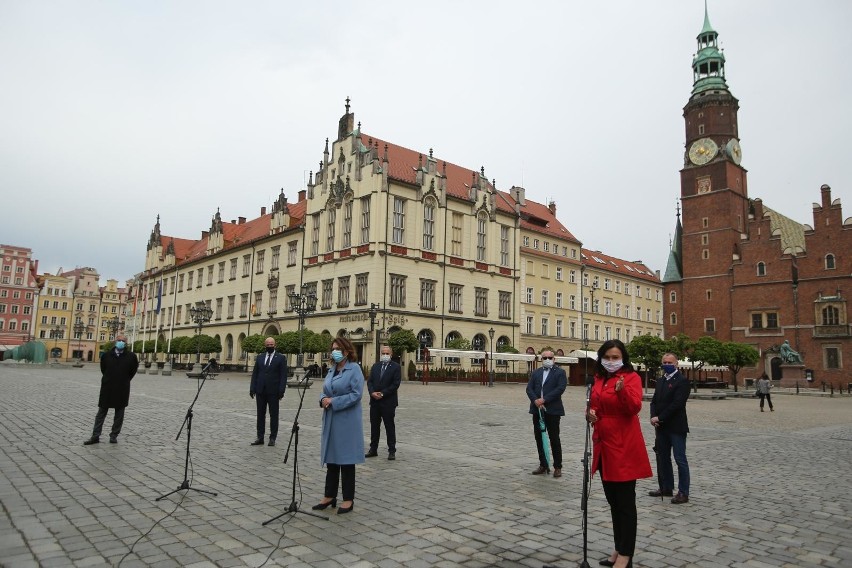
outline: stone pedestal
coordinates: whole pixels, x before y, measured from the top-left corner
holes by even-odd
[[[797,363],[791,364],[787,363],[780,366],[782,374],[780,385],[783,388],[794,388],[798,382],[802,386],[806,385],[805,368],[804,364]]]
[[[165,362],[162,371],[162,375],[165,376],[171,376],[172,372],[172,367],[170,362]]]

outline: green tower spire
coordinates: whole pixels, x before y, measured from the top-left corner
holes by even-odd
[[[718,47],[718,34],[711,26],[708,13],[707,4],[705,0],[705,15],[703,27],[697,38],[698,50],[693,59],[692,64],[694,80],[692,96],[710,90],[723,90],[727,91],[728,87],[725,81],[725,57]]]

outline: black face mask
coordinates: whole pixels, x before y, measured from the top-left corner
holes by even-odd
[[[275,347],[266,347],[266,351],[269,355],[270,354],[274,353],[275,349]]]

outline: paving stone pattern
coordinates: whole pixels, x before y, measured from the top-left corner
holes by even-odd
[[[562,420],[564,472],[562,479],[529,475],[537,460],[523,385],[403,384],[397,416],[398,460],[386,461],[386,451],[357,468],[355,511],[341,517],[329,508],[328,520],[291,513],[264,527],[261,523],[287,510],[291,497],[293,450],[287,465],[283,463],[300,390],[290,388],[283,401],[278,446],[253,447],[255,412],[246,374],[224,374],[206,383],[195,406],[191,445],[191,487],[219,493],[179,492],[158,502],[155,498],[176,488],[183,479],[187,431],[174,441],[199,382],[177,373],[171,377],[140,375],[134,380],[120,443],[83,446],[94,422],[100,377],[95,367],[0,365],[0,566],[93,566],[220,567],[262,565],[292,567],[501,567],[578,566],[582,558],[581,510],[584,388],[570,386],[564,400],[570,414]],[[674,505],[645,495],[657,486],[654,478],[638,482],[639,530],[635,567],[763,567],[852,566],[852,396],[825,398],[775,394],[776,412],[759,413],[757,399],[691,400],[688,407],[692,430],[687,444],[693,482],[688,505]],[[306,512],[321,499],[325,472],[319,462],[320,412],[316,385],[308,390],[301,415],[296,498]],[[588,558],[592,567],[612,550],[611,523],[599,479],[593,479],[589,507]],[[653,441],[646,402],[641,416],[649,453]],[[364,399],[364,426],[369,433],[368,406]]]

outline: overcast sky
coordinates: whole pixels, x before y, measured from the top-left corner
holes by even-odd
[[[683,109],[692,88],[691,60],[704,16],[703,0],[513,1],[352,2],[102,1],[0,1],[0,243],[31,247],[43,273],[89,265],[122,282],[143,269],[147,240],[159,213],[163,234],[198,239],[219,207],[225,220],[256,217],[283,189],[292,202],[322,158],[325,137],[334,138],[347,95],[364,132],[475,170],[482,166],[502,191],[522,184],[531,200],[556,200],[559,219],[589,248],[664,271],[674,225],[684,147]],[[739,121],[744,165],[749,171],[749,194],[800,223],[812,223],[811,203],[820,200],[819,186],[827,182],[852,216],[852,168],[850,162],[852,5],[848,0],[709,0],[709,14],[727,58],[727,84],[740,102]]]

